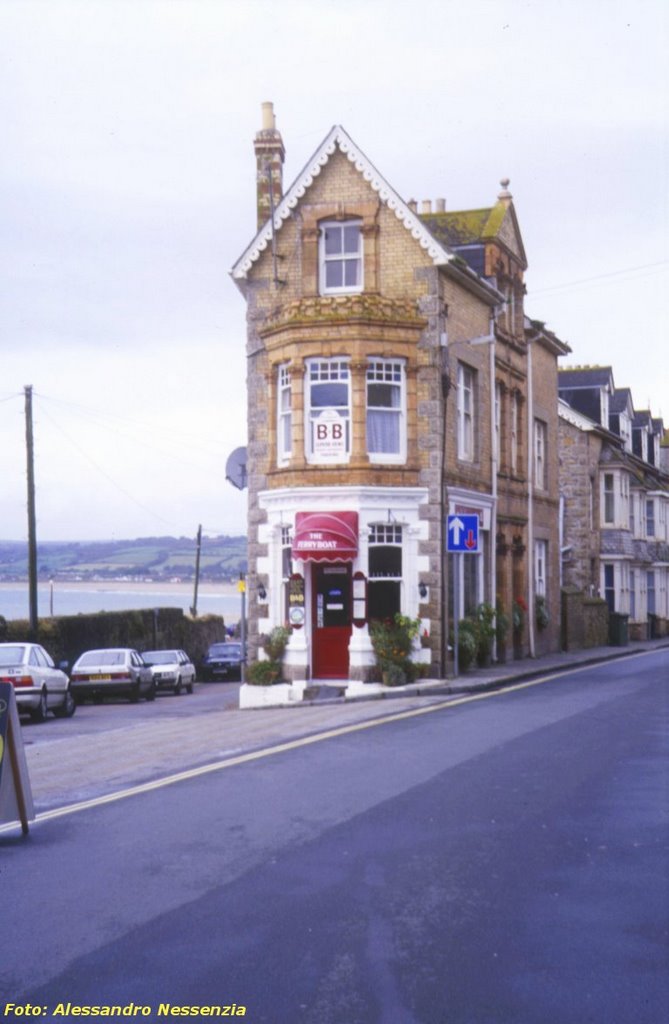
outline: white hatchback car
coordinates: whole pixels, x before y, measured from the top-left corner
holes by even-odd
[[[43,647],[35,643],[0,643],[0,682],[9,683],[14,687],[18,712],[29,712],[34,721],[41,722],[45,720],[50,709],[58,717],[71,717],[76,709],[76,703],[70,689],[70,682],[66,673],[56,667],[51,657]]]
[[[195,681],[196,671],[194,666],[184,651],[177,649],[168,649],[143,652],[142,657],[145,663],[149,665],[158,691],[165,689],[172,689],[175,695],[180,694],[184,688],[189,694],[193,694],[193,685]]]
[[[105,696],[127,696],[131,702],[138,702],[141,696],[151,701],[155,699],[156,687],[150,670],[136,650],[128,648],[110,648],[88,651],[82,654],[75,663],[71,672],[71,687],[76,701],[81,703],[87,698],[100,702]]]

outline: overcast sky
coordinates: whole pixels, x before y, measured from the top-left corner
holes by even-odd
[[[529,262],[526,309],[574,349],[565,365],[611,363],[617,387],[631,386],[635,404],[669,420],[667,296],[668,96],[668,7],[665,0],[382,0],[0,0],[1,219],[0,344],[0,540],[26,538],[24,385],[34,386],[38,540],[116,538],[169,534],[245,533],[245,499],[224,480],[227,455],[245,442],[245,306],[228,272],[256,232],[253,136],[261,126],[261,102],[271,99],[287,153],[283,185],[290,184],[333,125],[339,122],[404,199],[446,197],[450,210],[493,205],[501,177],[509,177]]]

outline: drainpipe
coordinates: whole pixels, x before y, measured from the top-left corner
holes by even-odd
[[[534,427],[533,404],[532,351],[532,339],[527,340],[527,392],[528,396],[527,451],[528,507],[528,542],[529,556],[527,560],[528,570],[527,588],[528,600],[528,636],[530,657],[535,658],[534,586],[534,545],[533,522],[534,470]]]
[[[489,333],[485,336],[481,336],[470,341],[471,345],[489,343],[490,411],[491,469],[491,494],[492,500],[490,534],[490,591],[489,598],[491,606],[496,608],[496,545],[497,523],[498,469],[498,456],[496,440],[496,426],[495,403],[496,396],[495,375],[495,310],[490,318]],[[493,653],[496,658],[496,639],[493,643]]]

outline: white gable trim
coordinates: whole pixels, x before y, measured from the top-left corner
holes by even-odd
[[[233,267],[231,273],[234,279],[244,279],[253,265],[271,243],[273,231],[278,232],[337,149],[347,157],[380,198],[404,225],[411,235],[428,254],[435,265],[444,265],[453,261],[455,257],[438,243],[420,220],[384,179],[341,126],[334,126],[319,148],[284,196],[275,211],[273,227],[269,219]]]

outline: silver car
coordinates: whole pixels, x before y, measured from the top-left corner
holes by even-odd
[[[142,658],[151,668],[154,681],[158,690],[167,689],[173,690],[174,694],[179,695],[184,688],[189,694],[193,694],[193,685],[195,681],[196,671],[194,666],[184,651],[179,649],[168,649],[143,652]]]
[[[76,660],[71,673],[71,689],[77,702],[82,702],[87,698],[100,701],[104,696],[126,696],[133,702],[137,702],[143,696],[148,700],[155,699],[156,689],[151,670],[136,650],[127,648],[108,648],[85,652]]]
[[[41,722],[45,720],[50,709],[58,717],[71,717],[75,712],[76,704],[71,691],[69,677],[54,665],[52,658],[42,646],[32,643],[1,643],[0,648],[0,682],[13,684],[19,712],[29,712],[34,721]]]

